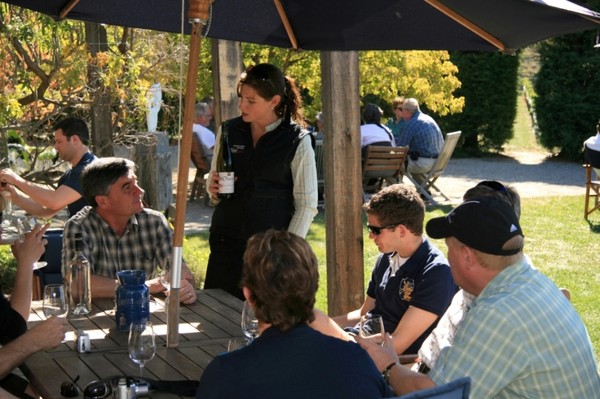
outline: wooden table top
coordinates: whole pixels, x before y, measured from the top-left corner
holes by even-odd
[[[127,349],[128,333],[117,330],[114,318],[115,308],[114,300],[93,300],[93,311],[85,317],[69,317],[70,329],[63,344],[50,352],[39,352],[28,358],[20,368],[29,379],[34,387],[45,399],[52,398],[63,399],[60,393],[61,382],[72,381],[79,375],[77,383],[81,391],[79,398],[83,398],[83,388],[91,382],[118,375],[139,377],[139,367],[130,360]],[[234,337],[243,337],[240,325],[242,301],[221,290],[199,290],[196,304],[180,307],[179,342],[176,348],[166,348],[167,331],[164,298],[153,298],[150,305],[151,319],[155,329],[157,350],[155,357],[144,366],[143,376],[155,380],[189,380],[198,381],[205,368],[215,356],[227,350],[228,341]],[[76,329],[85,331],[90,335],[91,353],[77,353],[74,340]],[[41,301],[33,301],[29,322],[31,326],[44,319]],[[178,396],[162,392],[152,391],[152,398],[173,398]]]

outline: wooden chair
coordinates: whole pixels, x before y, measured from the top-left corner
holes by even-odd
[[[394,398],[396,399],[468,399],[470,394],[471,381],[471,377],[462,377],[441,385],[431,388],[413,392],[400,396]]]
[[[600,169],[600,152],[598,151],[591,150],[585,146],[584,152],[585,164],[583,165],[585,169],[586,175],[585,207],[584,214],[585,220],[588,220],[589,215],[600,208],[600,204],[599,200],[600,196],[600,177],[591,169]],[[595,180],[593,178],[595,174]]]
[[[419,184],[407,171],[407,176],[415,186],[417,190],[431,202],[436,203],[430,193],[430,189],[433,188],[443,196],[446,200],[450,199],[434,184],[443,173],[453,153],[462,131],[455,131],[457,132],[447,133],[444,144],[431,170],[426,174],[424,184]]]
[[[375,192],[379,191],[382,187],[384,183],[393,184],[402,182],[404,174],[404,165],[408,151],[408,146],[401,147],[379,146],[370,145],[367,148],[362,167],[363,193],[367,193],[372,186]]]
[[[323,195],[324,191],[324,180],[323,157],[323,140],[317,140],[315,147],[315,157],[317,174],[318,192],[319,199],[318,206],[321,207],[324,205],[324,199]]]

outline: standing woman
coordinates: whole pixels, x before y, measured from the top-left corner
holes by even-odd
[[[272,64],[260,64],[247,69],[238,83],[241,116],[227,121],[228,134],[235,175],[235,194],[227,198],[218,198],[220,183],[217,171],[218,157],[213,157],[209,184],[207,190],[211,197],[211,204],[216,205],[210,228],[210,252],[204,288],[221,288],[243,300],[240,284],[244,253],[248,238],[258,232],[263,232],[271,228],[286,230],[304,238],[317,211],[317,182],[315,160],[311,135],[302,125],[301,99],[294,81]],[[222,128],[218,133],[214,153],[220,154]]]

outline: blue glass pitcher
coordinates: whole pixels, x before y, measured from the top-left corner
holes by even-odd
[[[129,331],[129,327],[131,323],[139,323],[148,321],[150,316],[149,307],[149,292],[148,288],[145,284],[146,275],[145,271],[137,270],[125,270],[117,272],[119,283],[116,289],[116,310],[115,317],[117,329],[121,331]]]

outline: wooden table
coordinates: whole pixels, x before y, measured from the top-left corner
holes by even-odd
[[[63,381],[71,381],[80,376],[77,384],[81,390],[80,398],[83,398],[83,388],[90,382],[118,375],[139,376],[139,367],[130,360],[127,349],[128,332],[117,331],[114,317],[115,309],[114,300],[94,300],[92,313],[84,317],[75,318],[70,316],[69,321],[71,329],[67,334],[65,342],[52,351],[36,353],[24,362],[21,369],[44,399],[51,398],[64,399],[60,394],[60,386]],[[166,348],[166,318],[164,298],[152,298],[151,303],[151,320],[155,327],[157,349],[156,356],[144,367],[144,377],[156,380],[198,380],[209,362],[217,355],[227,350],[227,344],[232,337],[243,337],[240,325],[242,304],[240,300],[221,290],[200,290],[196,304],[180,307],[179,344],[176,348]],[[86,331],[90,335],[91,353],[77,353],[74,341],[75,333],[77,329]],[[29,321],[31,326],[44,319],[41,301],[34,301]],[[173,398],[177,396],[153,390],[151,398]]]

